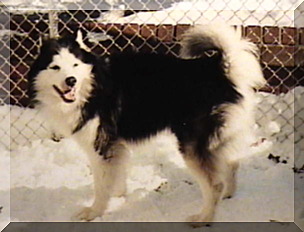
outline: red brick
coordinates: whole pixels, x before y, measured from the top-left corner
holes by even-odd
[[[157,32],[157,35],[160,40],[164,42],[171,42],[173,40],[174,34],[174,27],[171,25],[159,25]]]
[[[294,54],[296,64],[297,66],[301,66],[304,67],[304,50],[303,46],[297,46],[295,49],[295,56]]]
[[[300,38],[299,39],[299,43],[300,45],[304,45],[304,28],[301,28],[299,32]]]
[[[142,37],[147,38],[156,37],[156,29],[157,29],[155,25],[151,24],[144,24],[146,25],[142,25],[141,28],[140,33]]]
[[[85,24],[84,22],[84,27],[88,30],[101,31],[105,31],[107,28],[107,24],[99,23],[95,24],[97,23],[91,22],[86,22]]]
[[[286,66],[286,67],[295,65],[294,55],[295,53],[295,48],[292,46],[283,46],[273,45],[269,45],[267,46],[263,46],[261,50],[261,60],[269,65],[282,66]]]
[[[125,35],[127,35],[131,36],[135,34],[139,34],[140,28],[138,24],[127,24],[123,27],[122,32]]]
[[[287,45],[295,45],[297,40],[297,32],[296,28],[287,27],[283,27],[281,32],[282,38],[281,36],[282,40],[282,44]]]
[[[118,24],[115,23],[111,24],[107,24],[107,29],[111,28],[115,28],[117,30],[121,30],[122,26],[122,24]]]
[[[280,28],[278,27],[264,27],[263,30],[263,37],[264,43],[269,44],[279,44],[280,42]]]
[[[121,30],[122,26],[121,24],[107,24],[106,26],[106,30],[107,34],[108,34],[112,36],[116,36],[121,34]]]
[[[245,36],[252,42],[257,43],[261,43],[262,41],[262,28],[259,26],[247,26],[245,29]]]

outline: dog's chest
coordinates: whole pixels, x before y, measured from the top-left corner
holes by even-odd
[[[71,136],[72,133],[77,124],[80,119],[81,115],[81,112],[75,108],[70,107],[62,105],[58,105],[55,107],[56,106],[48,107],[42,107],[42,113],[49,124],[52,130],[57,134],[59,134],[65,137]]]
[[[76,139],[76,140],[81,147],[88,151],[91,151],[93,148],[94,142],[96,138],[97,133],[97,129],[100,124],[100,120],[99,117],[95,117],[87,122],[80,130],[73,135],[73,138]]]

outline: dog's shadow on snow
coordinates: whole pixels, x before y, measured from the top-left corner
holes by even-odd
[[[185,221],[185,217],[199,212],[201,205],[202,197],[198,186],[186,169],[177,165],[169,159],[168,155],[161,153],[168,153],[168,148],[162,150],[162,147],[159,152],[150,151],[156,154],[153,164],[155,168],[162,166],[161,171],[157,172],[158,177],[166,180],[163,184],[151,190],[143,189],[138,189],[128,194],[123,198],[113,198],[112,201],[120,202],[119,206],[106,212],[103,217],[96,218],[95,221],[108,222],[113,221],[120,221],[124,222],[133,221]],[[71,221],[73,216],[80,211],[82,207],[90,205],[93,199],[93,186],[89,184],[76,188],[69,188],[62,185],[56,188],[38,187],[40,188],[18,187],[11,189],[11,220],[16,221]],[[145,165],[145,160],[142,160],[143,164],[139,165]],[[148,153],[149,149],[144,151]],[[173,150],[170,152],[177,152]]]
[[[19,187],[11,189],[10,194],[10,203],[11,220],[14,221],[40,222],[45,221],[71,221],[71,218],[75,212],[76,213],[80,206],[75,202],[79,202],[82,198],[84,199],[92,196],[91,190],[90,186],[85,186],[75,189],[70,189],[66,187],[61,187],[52,189],[44,187],[40,187],[34,189],[26,187]]]
[[[175,164],[166,160],[164,171],[161,175],[167,179],[166,184],[150,191],[144,190],[138,190],[125,196],[125,202],[112,211],[106,212],[103,217],[96,218],[95,221],[105,222],[116,221],[126,222],[145,221],[184,221],[186,217],[197,212],[193,212],[193,208],[200,209],[197,206],[201,200],[200,192],[197,185],[193,184],[189,175],[185,169],[179,167]],[[19,187],[11,189],[11,221],[24,221],[39,222],[46,221],[67,222],[83,207],[90,204],[93,197],[92,185],[72,189],[65,187],[51,188],[41,187],[32,189],[28,187]]]
[[[163,156],[162,161],[163,169],[158,175],[167,180],[158,187],[149,191],[145,189],[138,189],[124,197],[126,201],[113,211],[108,212],[101,218],[97,218],[96,221],[111,222],[170,222],[184,222],[188,216],[198,213],[201,209],[202,196],[198,186],[186,169],[178,166],[174,163],[168,160],[167,156]]]

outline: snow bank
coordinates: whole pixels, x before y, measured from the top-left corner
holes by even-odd
[[[76,7],[75,9],[75,4],[84,8],[82,9],[92,10],[92,1],[74,0],[18,0],[2,0],[1,2],[5,5],[10,12],[19,13],[26,13],[43,12],[47,12],[51,10],[58,10],[79,9]],[[111,5],[116,5],[116,4],[118,0],[106,0],[104,1],[94,1],[93,5],[94,4],[96,5],[97,9],[109,9]]]
[[[64,139],[58,143],[48,139],[49,133],[44,127],[40,127],[41,120],[37,111],[30,109],[23,109],[16,107],[0,106],[0,117],[4,118],[0,123],[0,132],[9,130],[6,120],[11,116],[11,135],[14,145],[10,154],[11,178],[11,220],[18,221],[70,221],[73,214],[92,201],[92,178],[85,155],[75,142],[69,139]],[[257,136],[253,144],[242,158],[240,169],[238,173],[238,189],[234,198],[224,201],[219,205],[215,221],[261,221],[266,222],[271,220],[282,221],[294,221],[294,211],[293,202],[294,198],[293,173],[293,139],[294,92],[299,100],[298,104],[303,104],[304,88],[299,87],[288,93],[277,96],[264,93],[259,93],[257,117],[258,121],[256,128]],[[189,215],[196,213],[201,200],[200,192],[196,183],[189,174],[179,152],[176,148],[176,140],[169,132],[165,132],[152,139],[150,143],[135,147],[131,147],[132,153],[127,181],[128,187],[127,196],[118,198],[112,198],[109,209],[104,216],[94,221],[182,221]],[[4,167],[8,165],[9,153],[5,146],[10,142],[4,139],[0,154],[1,173]],[[8,185],[0,184],[0,193],[4,196],[8,196]],[[270,153],[279,158],[275,159],[267,159]],[[1,197],[1,204],[8,208],[8,203],[3,201]],[[1,179],[7,179],[9,174],[5,173]],[[302,211],[298,210],[296,215],[302,215]],[[28,127],[36,128],[34,133]],[[5,220],[0,217],[0,221]]]
[[[109,14],[103,14],[99,21],[111,23],[149,23],[160,24],[158,23],[170,24],[185,23],[183,24],[204,23],[216,20],[224,21],[236,25],[265,25],[290,26],[294,26],[294,10],[303,2],[300,0],[291,1],[287,0],[250,0],[246,1],[238,0],[230,0],[224,3],[220,0],[204,0],[198,1],[190,0],[180,1],[176,0],[160,3],[156,1],[149,1],[145,4],[139,1],[126,0],[122,1],[116,0],[109,0],[105,1],[93,1],[97,9],[123,9],[150,10],[158,10],[155,12],[144,12],[126,17],[119,17],[113,12],[114,17]],[[26,13],[31,13],[37,11],[48,11],[48,9],[65,10],[75,8],[74,2],[78,6],[82,6],[83,9],[93,9],[89,1],[71,0],[18,0],[14,1],[8,0],[3,0],[2,3],[6,5],[11,12]],[[299,20],[302,21],[300,16]]]
[[[223,4],[223,1],[217,0],[213,1],[195,1],[191,2],[186,1],[173,4],[171,7],[160,11],[150,12],[142,12],[126,17],[114,18],[111,22],[111,16],[105,19],[101,17],[98,21],[112,23],[145,23],[160,24],[158,23],[167,24],[204,24],[215,21],[223,21],[233,25],[265,25],[288,26],[294,26],[294,9],[302,2],[300,1],[293,3],[286,1],[277,1],[269,0],[261,2],[259,1],[247,1],[231,0],[227,4]]]

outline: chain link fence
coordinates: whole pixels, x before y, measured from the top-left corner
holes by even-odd
[[[47,0],[35,1],[20,0],[16,1],[3,1],[0,16],[1,25],[0,32],[0,74],[1,78],[0,95],[0,120],[10,122],[10,126],[1,124],[0,133],[1,138],[9,137],[10,139],[1,139],[2,146],[8,149],[10,144],[23,145],[34,139],[38,139],[47,134],[47,130],[41,121],[37,117],[37,112],[27,108],[21,110],[19,106],[28,106],[27,85],[26,75],[39,50],[42,38],[48,36],[52,37],[74,33],[78,28],[82,28],[86,33],[86,41],[94,53],[100,54],[120,52],[130,49],[141,51],[162,53],[177,56],[179,49],[178,41],[182,33],[190,26],[194,24],[206,23],[217,20],[223,20],[237,27],[242,34],[258,45],[264,74],[268,82],[267,86],[261,90],[261,99],[258,105],[257,122],[277,135],[275,142],[282,143],[294,141],[296,145],[296,154],[298,158],[303,151],[304,111],[303,103],[304,93],[303,89],[304,81],[303,53],[304,41],[304,7],[296,7],[302,2],[295,0],[239,1],[235,0],[227,1],[208,0],[204,1],[156,0],[135,1],[123,0],[90,0],[86,1],[70,0]],[[275,132],[274,125],[279,125],[279,129]]]

